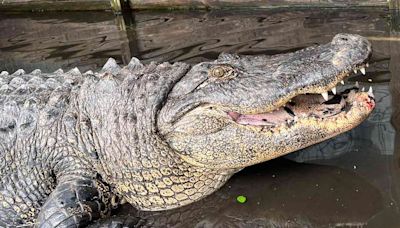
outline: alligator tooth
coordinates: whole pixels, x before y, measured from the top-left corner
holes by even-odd
[[[369,67],[369,63],[365,63],[367,64],[364,66]]]
[[[363,93],[365,91],[365,87],[364,86],[361,90]]]
[[[359,86],[359,82],[357,81],[356,81],[355,86],[357,88],[361,87]]]
[[[366,73],[365,68],[363,67],[361,68],[360,69],[361,72],[364,76]]]
[[[371,97],[374,97],[372,86],[371,86],[368,91],[368,95]]]
[[[342,79],[340,83],[343,85],[345,84],[343,80]]]
[[[0,76],[6,76],[10,74],[6,71],[2,71],[0,74]]]
[[[328,92],[324,92],[320,94],[323,96],[323,97],[325,101],[328,101],[329,97],[328,96]]]
[[[336,95],[336,87],[333,87],[331,90],[334,95]]]
[[[357,69],[353,69],[353,71],[356,75],[357,73]]]

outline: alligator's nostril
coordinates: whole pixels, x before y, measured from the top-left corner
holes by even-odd
[[[356,42],[358,39],[359,38],[355,35],[349,34],[338,34],[333,38],[333,42],[339,44],[344,44]]]

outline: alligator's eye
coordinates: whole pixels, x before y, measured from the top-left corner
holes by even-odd
[[[209,76],[217,78],[230,77],[234,76],[234,71],[233,67],[232,67],[228,65],[219,65],[212,67],[209,71]]]
[[[211,76],[216,77],[223,77],[225,74],[225,70],[221,67],[215,67],[213,68],[212,68],[210,72]]]

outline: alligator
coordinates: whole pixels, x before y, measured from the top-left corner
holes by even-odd
[[[246,167],[278,157],[333,137],[358,125],[371,113],[375,105],[372,89],[366,92],[354,87],[339,90],[335,87],[353,72],[359,70],[364,74],[372,52],[371,45],[365,37],[349,34],[338,34],[327,44],[311,46],[294,52],[274,55],[243,55],[223,53],[215,60],[192,65],[181,62],[144,64],[134,57],[125,67],[120,67],[111,57],[100,71],[82,73],[76,68],[66,72],[59,70],[52,73],[43,73],[38,69],[28,73],[21,69],[12,74],[2,71],[0,82],[0,227],[24,226],[47,227],[83,227],[100,218],[108,216],[113,208],[126,201],[141,211],[167,210],[187,205],[215,192],[235,173]]]

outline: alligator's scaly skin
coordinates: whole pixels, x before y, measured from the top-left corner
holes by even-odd
[[[339,35],[331,44],[294,53],[271,57],[244,57],[224,55],[214,62],[202,63],[192,67],[184,63],[168,63],[143,65],[135,58],[122,69],[111,58],[99,73],[88,72],[82,75],[76,68],[66,73],[59,71],[49,74],[41,73],[39,69],[27,74],[21,69],[10,76],[6,71],[0,74],[0,226],[36,225],[40,227],[56,227],[83,226],[107,214],[112,206],[122,198],[141,210],[164,210],[186,205],[212,193],[225,183],[228,178],[243,167],[279,156],[330,137],[355,126],[371,112],[363,103],[353,109],[362,113],[356,118],[346,117],[344,129],[322,126],[309,130],[314,135],[306,142],[298,141],[283,149],[279,149],[262,157],[258,156],[261,152],[256,142],[241,142],[235,135],[241,136],[246,126],[239,126],[226,116],[221,116],[226,110],[244,113],[256,113],[273,109],[309,88],[317,92],[339,82],[345,76],[340,74],[365,61],[371,52],[369,43],[359,36]],[[298,68],[304,56],[328,70],[333,63],[333,71],[303,80],[300,76],[296,80],[283,69],[276,69],[276,64],[286,66],[290,71],[292,63],[285,62],[289,57]],[[270,74],[267,68],[275,70],[275,77],[288,87],[280,96],[274,91],[278,81],[241,81],[235,89],[235,81],[246,75],[252,61],[257,64],[251,73]],[[254,86],[260,88],[260,83],[271,87],[274,94],[246,99]],[[218,141],[203,142],[217,132],[223,133],[231,129],[224,142]],[[307,64],[304,74],[309,77],[316,70]],[[188,137],[201,144],[188,146]],[[354,95],[357,99],[366,98],[366,93]],[[204,103],[208,105],[210,113],[202,111]],[[206,95],[213,92],[222,96],[212,96],[207,100]],[[254,137],[252,129],[243,139]],[[197,149],[203,147],[204,154],[199,157]],[[275,140],[280,139],[279,131],[274,131]],[[343,38],[349,39],[348,45],[340,43]],[[205,85],[204,74],[211,78]],[[298,83],[303,83],[300,90],[295,88]],[[186,118],[193,122],[186,127]],[[196,93],[203,90],[202,94],[195,98]],[[220,163],[225,156],[227,164]],[[215,114],[213,110],[225,110]],[[320,137],[314,132],[323,133]]]
[[[125,79],[119,79],[108,73],[102,73],[97,77],[90,74],[82,75],[75,69],[66,73],[45,74],[38,72],[27,74],[21,71],[11,75],[2,75],[0,104],[2,117],[0,127],[1,147],[0,226],[24,223],[34,223],[43,203],[47,202],[39,215],[38,224],[54,227],[60,222],[64,225],[84,220],[71,216],[70,222],[60,220],[59,216],[73,215],[80,216],[82,213],[94,219],[107,212],[110,195],[108,187],[101,182],[112,184],[116,191],[140,208],[161,210],[187,204],[209,194],[222,185],[233,173],[226,170],[212,170],[190,166],[174,154],[166,144],[155,132],[154,126],[155,118],[154,114],[172,86],[188,70],[188,65],[182,63],[142,66],[134,58],[131,64],[119,74]],[[111,60],[108,65],[116,64]],[[100,172],[102,180],[97,178]],[[137,65],[140,69],[134,70]]]

